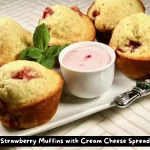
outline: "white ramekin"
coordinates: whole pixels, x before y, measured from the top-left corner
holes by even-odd
[[[106,92],[111,86],[114,78],[115,64],[115,60],[116,56],[114,50],[108,46],[104,44],[96,42],[77,42],[79,43],[72,44],[64,49],[62,51],[59,56],[60,69],[63,77],[65,81],[65,85],[67,88],[67,89],[71,94],[81,98],[94,98],[99,96]],[[79,71],[72,69],[74,68],[69,68],[63,64],[63,59],[66,54],[70,51],[80,47],[86,47],[84,46],[97,47],[108,52],[111,58],[111,59],[110,63],[103,67],[95,70],[85,71]]]

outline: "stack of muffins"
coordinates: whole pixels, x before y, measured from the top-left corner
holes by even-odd
[[[139,0],[131,0],[133,1],[125,0],[95,0],[95,1],[89,9],[87,13],[93,21],[97,32],[96,36],[97,40],[106,44],[107,44],[115,50],[117,56],[116,61],[117,67],[128,77],[132,79],[139,80],[141,80],[146,79],[150,77],[150,52],[149,48],[150,38],[149,36],[150,32],[150,16],[149,16],[144,13],[145,9],[141,1]]]
[[[95,2],[89,8],[87,13],[88,15],[93,21],[97,32],[96,37],[98,41],[108,44],[110,40],[112,32],[116,26],[122,19],[135,13],[144,12],[145,10],[143,5],[140,0],[95,0]]]
[[[1,65],[0,72],[0,119],[3,125],[7,127],[14,128],[30,128],[38,126],[43,124],[49,121],[55,114],[57,110],[59,103],[63,86],[63,80],[60,74],[53,70],[48,69],[36,62],[24,60],[17,60],[19,55],[21,51],[28,47],[33,46],[32,38],[32,34],[28,31],[24,29],[15,21],[9,18],[5,17],[0,17],[0,67]],[[46,8],[43,13],[43,15],[38,24],[45,24],[49,31],[51,38],[49,42],[49,46],[55,45],[59,45],[70,44],[81,41],[94,41],[96,34],[94,25],[91,19],[86,15],[81,12],[78,7],[74,6],[72,7],[68,7],[60,5],[56,5],[51,8]]]

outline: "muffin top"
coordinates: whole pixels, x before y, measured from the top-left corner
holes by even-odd
[[[143,5],[141,1],[139,0],[95,0],[95,2],[89,9],[87,15],[88,13],[88,16],[94,20],[95,20],[95,26],[98,30],[103,32],[108,31],[110,31],[114,29],[115,27],[119,22],[121,20],[127,16],[128,16],[135,13],[144,12],[145,10]]]
[[[32,37],[31,33],[22,28],[18,23],[11,19],[6,17],[0,17],[0,57],[0,66],[8,62],[15,60],[17,56],[22,50],[28,46],[31,46],[32,42]]]
[[[37,102],[41,101],[49,97],[50,97],[62,87],[63,81],[60,75],[56,72],[52,70],[49,70],[43,66],[35,62],[23,60],[16,60],[18,61],[11,62],[2,66],[0,69],[0,99],[7,104],[9,108],[16,108],[27,105],[33,104]]]
[[[116,27],[113,32],[111,40],[109,45],[116,51],[121,55],[122,55],[125,57],[136,59],[140,59],[144,60],[146,59],[150,59],[150,16],[143,13],[136,13],[138,14],[134,14],[123,19]]]
[[[89,17],[85,15],[80,11],[78,7],[74,6],[72,7],[68,7],[61,5],[55,5],[50,8],[46,8],[43,14],[43,16],[41,20],[40,18],[39,24],[45,23],[44,24],[48,27],[50,34],[51,38],[49,44],[50,45],[58,45],[69,44],[80,41],[88,41],[95,40],[95,30],[94,25],[92,21]]]

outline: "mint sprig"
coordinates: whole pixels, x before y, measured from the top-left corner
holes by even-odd
[[[50,35],[48,29],[45,24],[42,24],[38,26],[38,28],[37,26],[33,35],[33,38],[34,46],[42,50],[43,50],[47,49],[49,40],[50,40]]]
[[[33,40],[34,46],[32,47],[28,47],[21,52],[19,56],[20,56],[20,59],[25,60],[35,61],[46,67],[51,69],[52,68],[55,66],[57,57],[58,57],[60,53],[68,44],[62,45],[64,46],[57,45],[48,47],[48,44],[50,40],[50,35],[48,29],[45,24],[42,24],[37,27],[36,27],[35,31],[33,35]]]

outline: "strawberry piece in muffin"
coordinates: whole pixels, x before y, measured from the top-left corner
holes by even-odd
[[[31,79],[40,77],[40,75],[38,75],[37,71],[35,69],[27,67],[24,67],[22,70],[14,74],[13,74],[12,78],[15,79],[20,79],[23,80],[21,79],[30,80]]]
[[[44,10],[42,18],[45,19],[48,15],[52,15],[54,13],[52,9],[48,7]]]
[[[80,10],[77,6],[72,6],[71,9],[76,12],[81,16],[82,16],[82,12]]]
[[[96,10],[94,11],[93,11],[92,15],[94,19],[99,15],[100,15],[100,12]]]
[[[131,40],[129,46],[131,49],[131,53],[135,52],[137,48],[138,48],[142,45],[138,42],[132,41]]]

